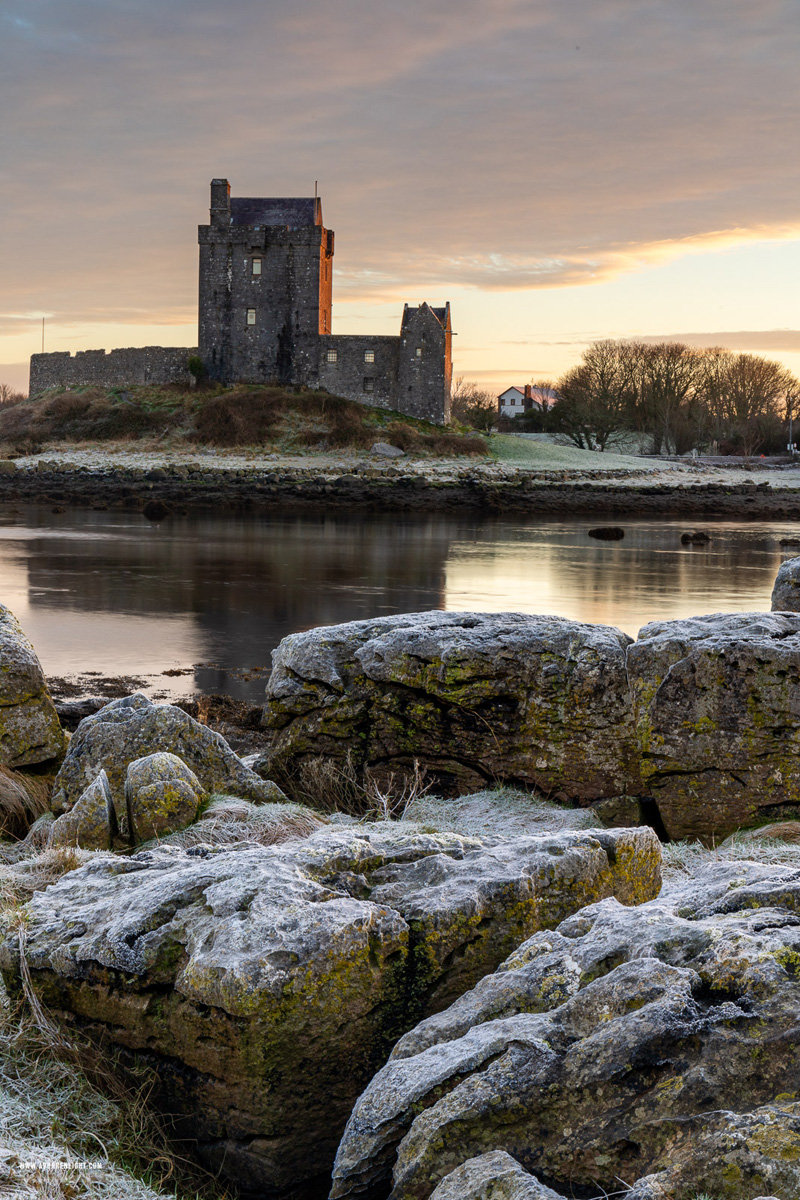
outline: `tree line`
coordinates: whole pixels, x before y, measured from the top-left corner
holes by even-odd
[[[647,344],[642,342],[605,340],[590,344],[579,363],[554,382],[535,384],[534,393],[543,407],[512,419],[498,417],[496,400],[474,386],[458,381],[453,396],[453,418],[487,429],[486,421],[506,427],[562,434],[579,448],[602,451],[636,434],[643,449],[655,454],[685,454],[693,449],[724,454],[778,453],[787,447],[791,420],[800,413],[800,382],[784,365],[771,360],[718,347],[696,348],[680,343]]]

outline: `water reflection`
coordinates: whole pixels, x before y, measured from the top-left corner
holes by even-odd
[[[623,543],[597,543],[586,537],[591,522],[437,516],[185,517],[151,526],[138,514],[80,511],[57,515],[33,506],[0,524],[0,598],[17,613],[50,675],[135,674],[172,692],[221,691],[258,700],[272,649],[289,631],[395,612],[431,609],[540,612],[617,625],[633,635],[644,621],[713,611],[766,609],[781,556],[779,537],[800,534],[800,523],[699,522],[713,537],[709,546],[682,547],[679,537],[687,522],[626,522]],[[162,677],[164,669],[194,667],[184,677]]]

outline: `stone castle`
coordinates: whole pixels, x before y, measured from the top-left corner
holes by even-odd
[[[320,198],[231,198],[228,180],[216,179],[211,182],[210,224],[199,226],[199,348],[148,347],[134,349],[33,354],[30,369],[30,395],[55,386],[119,386],[189,382],[189,357],[199,357],[208,378],[226,384],[240,382],[306,386],[442,424],[449,420],[449,400],[452,371],[450,307],[404,306],[399,336],[332,334],[333,231],[324,228]]]

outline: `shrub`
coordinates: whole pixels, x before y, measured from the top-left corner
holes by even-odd
[[[195,426],[198,440],[212,444],[228,447],[262,443],[270,438],[286,409],[286,397],[280,389],[265,389],[252,392],[226,392],[203,401],[196,415]]]

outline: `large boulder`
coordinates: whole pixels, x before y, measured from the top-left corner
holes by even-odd
[[[782,563],[777,574],[771,598],[771,611],[796,612],[800,611],[800,557],[792,557]]]
[[[638,904],[659,892],[661,848],[651,829],[580,831],[507,841],[421,832],[415,827],[385,823],[324,830],[306,839],[274,846],[158,848],[127,857],[99,857],[32,898],[26,931],[26,958],[35,986],[54,1011],[158,1066],[164,1109],[183,1118],[180,1130],[198,1143],[203,1160],[235,1180],[245,1196],[318,1196],[353,1104],[400,1034],[471,987],[534,931],[601,897],[617,896],[621,904]],[[13,936],[0,947],[0,962],[10,983],[18,966],[18,942]]]
[[[179,757],[168,752],[160,751],[130,762],[126,775],[125,790],[129,835],[133,844],[144,842],[183,829],[194,821],[207,794],[196,776]]]
[[[668,835],[674,839],[698,837],[709,843],[757,820],[800,814],[800,614],[780,613],[721,614],[648,624],[640,630],[637,642],[628,648],[627,663],[641,753],[641,772],[647,788],[655,798]]]
[[[103,769],[106,773],[120,827],[129,835],[125,785],[129,764],[158,752],[167,752],[179,758],[195,775],[206,792],[227,792],[258,802],[285,800],[284,795],[275,784],[264,780],[242,762],[219,734],[200,724],[179,708],[169,705],[155,705],[143,694],[135,694],[112,702],[95,714],[82,720],[70,741],[68,750],[54,784],[52,806],[56,813],[68,811]]]
[[[797,1099],[797,1016],[800,1000],[800,871],[795,867],[719,860],[706,866],[692,879],[638,908],[625,908],[612,898],[596,903],[522,944],[492,976],[405,1035],[355,1106],[337,1155],[331,1197],[377,1200],[391,1192],[393,1200],[450,1200],[445,1179],[458,1167],[477,1159],[463,1176],[510,1175],[520,1198],[535,1194],[536,1179],[564,1196],[614,1194],[622,1181],[635,1185],[634,1200],[692,1200],[704,1191],[718,1200],[751,1200],[754,1195],[800,1196],[800,1104]],[[485,1162],[491,1151],[503,1151],[535,1177],[529,1185],[505,1158]]]
[[[463,793],[495,778],[518,781],[584,804],[603,798],[640,794],[641,786],[626,673],[625,652],[630,639],[616,629],[547,616],[426,612],[319,628],[286,637],[273,654],[273,668],[267,688],[266,723],[276,732],[271,760],[290,774],[309,756],[350,757],[356,767],[377,772],[418,762],[441,783]]]
[[[65,739],[53,703],[47,690],[43,672],[33,647],[22,631],[16,619],[9,609],[0,604],[0,762],[14,768],[47,762],[64,754]]]

